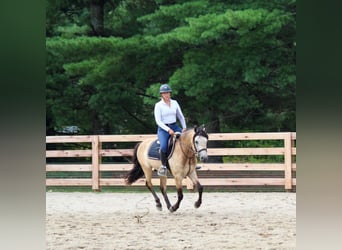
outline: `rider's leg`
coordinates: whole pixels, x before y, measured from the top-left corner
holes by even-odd
[[[160,156],[162,165],[161,166],[158,171],[158,175],[161,176],[167,176],[167,166],[166,168],[167,160],[167,156],[166,156],[168,140],[169,136],[168,132],[160,128],[158,128],[158,137],[160,144]]]
[[[167,162],[167,156],[165,152],[160,151],[160,156],[162,165],[161,166],[158,171],[158,175],[161,176],[167,176],[167,166],[166,168]]]

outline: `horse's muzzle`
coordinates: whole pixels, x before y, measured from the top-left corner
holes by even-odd
[[[205,150],[200,151],[198,152],[200,161],[202,162],[206,162],[208,159],[207,151]]]
[[[202,162],[206,162],[208,160],[208,156],[200,156],[200,161]]]

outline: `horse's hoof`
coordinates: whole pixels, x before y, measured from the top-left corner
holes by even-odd
[[[199,208],[201,206],[201,202],[195,202],[194,206],[195,208]]]
[[[170,213],[171,212],[172,213],[176,211],[172,206],[169,208]]]
[[[157,210],[162,211],[162,206],[156,206]]]

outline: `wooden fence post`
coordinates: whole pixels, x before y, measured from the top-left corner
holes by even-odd
[[[286,133],[284,139],[284,145],[285,153],[284,151],[285,175],[285,190],[289,191],[290,190],[292,189],[292,144],[291,133]]]
[[[99,191],[100,189],[99,182],[100,184],[100,175],[99,177],[100,172],[99,169],[101,158],[100,154],[101,146],[99,142],[99,136],[92,136],[92,189],[96,191]]]

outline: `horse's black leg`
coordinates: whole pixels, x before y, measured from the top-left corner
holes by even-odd
[[[202,199],[203,187],[198,181],[196,184],[199,195],[198,200],[196,201],[194,206],[196,207],[194,208],[199,208],[202,202]]]
[[[191,180],[194,186],[194,190],[196,188],[199,194],[198,199],[195,203],[195,205],[194,203],[195,208],[199,208],[202,202],[202,199],[203,187],[198,180],[197,174],[196,171],[194,171],[189,175],[188,176]]]
[[[169,209],[171,211],[169,212],[174,212],[178,209],[181,202],[183,198],[183,195],[182,188],[178,188],[177,191],[178,199],[176,203]]]
[[[149,189],[153,196],[155,200],[157,209],[160,210],[162,210],[162,205],[159,198],[155,192],[152,186],[152,184],[149,184],[146,180],[146,187]]]
[[[175,176],[175,181],[177,192],[178,198],[176,203],[170,208],[169,209],[170,212],[174,212],[178,209],[183,198],[182,183],[183,178],[178,176],[176,178]]]

